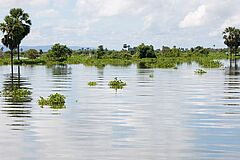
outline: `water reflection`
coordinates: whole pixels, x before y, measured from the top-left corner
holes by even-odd
[[[230,59],[229,62],[230,63],[228,67],[225,68],[225,74],[228,75],[240,75],[240,70],[239,66],[238,62],[239,64],[239,59]]]
[[[13,118],[11,123],[7,125],[14,127],[11,129],[18,130],[23,129],[22,127],[26,126],[28,125],[26,119],[31,118],[31,111],[32,107],[28,104],[32,101],[30,84],[28,79],[20,76],[20,66],[18,66],[18,73],[13,74],[13,78],[11,75],[7,74],[5,75],[5,79],[3,83],[2,91],[3,103],[1,108],[2,112],[6,113],[9,117]]]
[[[45,66],[36,66],[32,68],[24,65],[23,74],[30,75],[28,80],[21,77],[20,81],[32,82],[28,85],[20,83],[23,88],[31,85],[33,89],[32,102],[24,102],[25,112],[30,118],[18,113],[22,117],[18,117],[13,113],[9,113],[1,108],[0,112],[3,117],[0,124],[0,154],[3,159],[10,160],[20,157],[19,159],[49,160],[53,159],[64,160],[76,160],[80,158],[91,160],[101,159],[108,160],[129,160],[136,159],[140,160],[153,159],[187,159],[239,159],[240,145],[239,141],[240,121],[240,114],[235,114],[239,109],[239,99],[226,98],[239,96],[240,92],[238,75],[230,75],[219,69],[209,69],[207,74],[200,76],[194,74],[194,70],[200,66],[194,65],[182,65],[178,70],[168,69],[139,69],[134,65],[128,68],[108,66],[102,69],[80,65],[56,66],[46,68]],[[47,97],[56,90],[67,96],[66,109],[57,111],[47,108],[41,109],[35,101],[41,96]],[[106,84],[108,80],[112,80],[116,75],[129,85],[119,93],[115,95]],[[91,88],[87,86],[87,82],[95,79],[102,80],[103,86]],[[11,108],[12,104],[1,99],[1,106]],[[6,124],[11,124],[11,129],[25,129],[20,131],[10,131]],[[1,82],[8,80],[4,77],[0,76]],[[237,106],[228,106],[222,104],[237,104]],[[154,74],[153,79],[148,76]],[[5,71],[3,65],[0,68]]]
[[[63,75],[69,75],[73,73],[71,73],[72,69],[72,68],[67,65],[54,65],[50,67],[52,70],[52,74],[56,76],[58,75],[62,76]]]
[[[223,104],[230,107],[228,108],[232,111],[230,112],[233,113],[235,112],[233,108],[229,108],[231,107],[240,106],[239,98],[240,90],[240,79],[239,74],[240,76],[239,60],[237,59],[230,59],[229,62],[229,66],[225,68],[225,80],[224,85],[225,83],[225,89],[224,93],[225,93],[224,99],[225,104]],[[230,113],[229,111],[228,113]]]
[[[53,85],[52,90],[54,92],[61,92],[69,90],[71,90],[72,76],[71,78],[72,72],[72,68],[67,65],[54,65],[49,67],[48,68],[49,72],[51,72],[51,77],[53,77],[49,79],[51,84]]]

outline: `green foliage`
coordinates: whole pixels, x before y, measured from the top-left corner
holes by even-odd
[[[197,74],[203,74],[207,73],[207,72],[201,69],[198,69],[194,72]]]
[[[49,106],[54,109],[60,109],[65,108],[65,101],[66,97],[65,96],[58,93],[54,93],[56,94],[52,94],[46,99],[42,97],[40,97],[39,101],[38,99],[38,104],[41,106]]]
[[[27,89],[25,89],[14,87],[15,88],[8,89],[4,89],[1,94],[2,96],[6,98],[12,102],[27,102],[32,100],[31,97],[32,92]]]
[[[121,89],[128,84],[126,84],[126,83],[121,80],[118,80],[116,76],[115,79],[111,81],[110,81],[108,85],[111,87],[109,88],[117,89]]]
[[[47,54],[47,58],[51,61],[55,61],[60,62],[66,61],[69,56],[71,56],[72,52],[72,50],[65,45],[62,45],[58,43],[54,45],[53,45],[51,49],[49,50]]]
[[[126,51],[108,51],[107,55],[106,53],[105,56],[102,58],[109,59],[120,59],[131,60],[132,59],[132,55],[130,54]]]
[[[35,59],[40,56],[40,53],[35,49],[30,49],[26,51],[25,52],[25,56],[30,59]]]
[[[105,53],[103,46],[104,45],[100,45],[100,47],[99,45],[96,52],[97,56],[98,59],[103,57],[103,56]]]
[[[138,58],[141,58],[139,59],[144,58],[156,58],[156,57],[153,46],[151,45],[146,45],[143,43],[137,47],[137,54]]]
[[[46,64],[46,61],[40,58],[36,58],[38,59],[26,59],[14,60],[14,64],[21,65],[41,65]]]
[[[224,65],[220,62],[220,61],[208,59],[199,59],[195,61],[198,62],[202,67],[207,68],[218,68]]]
[[[89,83],[88,81],[88,85],[91,86],[96,86],[97,84],[97,82],[90,81]]]
[[[240,45],[240,29],[238,29],[234,27],[229,27],[225,29],[223,33],[224,44],[228,46],[230,50],[230,54],[234,53],[235,55],[237,51],[237,50]]]
[[[150,73],[149,78],[153,78],[154,76],[155,75],[151,74]]]

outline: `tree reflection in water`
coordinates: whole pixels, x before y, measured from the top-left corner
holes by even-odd
[[[240,73],[240,69],[238,63],[240,61],[234,58],[235,59],[230,59],[230,62],[229,67],[226,67],[225,72],[225,81],[224,83],[226,87],[224,93],[225,93],[224,100],[224,105],[229,107],[230,110],[231,108],[231,113],[235,113],[236,106],[240,106],[239,100],[240,88],[240,76],[239,78]]]
[[[13,77],[10,75],[6,75],[6,79],[3,83],[3,88],[1,94],[2,97],[4,102],[2,107],[2,111],[6,113],[9,117],[13,118],[13,120],[10,124],[6,124],[12,126],[14,127],[11,129],[18,130],[22,130],[24,126],[28,126],[27,122],[25,120],[29,118],[31,118],[31,109],[32,109],[31,105],[29,105],[32,100],[31,96],[30,85],[31,85],[26,78],[20,76],[20,66],[18,66],[18,73],[14,74]]]

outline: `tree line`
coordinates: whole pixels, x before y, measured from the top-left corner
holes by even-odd
[[[183,55],[191,56],[193,54],[208,55],[210,50],[199,46],[188,50],[183,49],[174,47],[172,48],[167,47],[163,47],[162,50],[155,50],[153,46],[142,43],[139,46],[131,48],[129,44],[124,44],[122,51],[109,50],[100,45],[97,49],[84,51],[83,50],[73,51],[65,45],[56,44],[49,50],[45,56],[48,60],[53,61],[62,62],[66,60],[70,56],[73,54],[87,54],[93,57],[98,59],[105,58],[123,58],[127,59],[134,58],[142,59],[147,58],[157,58],[159,55],[167,57],[179,57]],[[24,10],[20,8],[13,8],[0,24],[0,29],[3,33],[2,41],[3,45],[9,48],[10,52],[12,77],[13,77],[13,60],[14,54],[17,54],[18,60],[20,60],[20,45],[22,41],[30,32],[32,22],[31,22],[29,14],[24,12]],[[234,27],[229,27],[224,30],[223,34],[224,44],[228,45],[229,51],[231,56],[236,54],[240,45],[240,30]],[[26,51],[25,54],[29,59],[35,59],[43,55],[42,51],[39,52],[33,49],[32,50]]]

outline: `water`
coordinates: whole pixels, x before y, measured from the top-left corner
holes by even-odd
[[[51,67],[41,66],[21,66],[21,81],[15,81],[23,87],[28,88],[32,91],[31,100],[25,102],[17,103],[3,97],[0,100],[0,160],[80,160],[144,160],[148,159],[155,160],[165,159],[174,160],[215,159],[232,160],[240,158],[240,80],[238,68],[212,69],[207,70],[208,74],[198,75],[193,73],[199,67],[195,64],[183,64],[178,70],[170,69],[139,69],[134,65],[126,67],[118,67],[108,66],[102,69],[80,65],[56,66]],[[40,95],[44,97],[57,92],[63,94],[67,97],[65,109],[55,110],[48,107],[41,108],[36,104]],[[127,82],[127,87],[121,90],[110,89],[107,82],[115,77]],[[2,88],[9,86],[9,66],[1,66],[0,82]],[[97,81],[98,85],[92,88],[86,84],[90,81]],[[225,66],[229,66],[226,61]],[[152,79],[149,75],[153,75]]]

